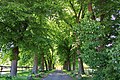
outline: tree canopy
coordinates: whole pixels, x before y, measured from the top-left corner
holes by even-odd
[[[9,55],[10,61],[12,62],[11,66],[13,66],[11,69],[11,76],[16,76],[17,71],[12,70],[13,67],[17,66],[17,61],[21,65],[27,65],[32,64],[33,68],[33,73],[36,73],[39,65],[42,71],[47,70],[53,70],[59,56],[59,61],[63,66],[64,69],[69,70],[73,70],[77,69],[78,73],[82,75],[85,73],[83,63],[87,64],[93,70],[92,74],[94,80],[118,80],[120,75],[120,49],[119,51],[120,45],[120,22],[119,24],[120,18],[120,11],[119,0],[23,0],[0,0],[0,43],[1,53]],[[1,54],[0,58],[4,57]],[[16,59],[16,63],[14,62]]]

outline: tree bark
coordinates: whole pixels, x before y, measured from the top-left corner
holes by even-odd
[[[69,59],[66,60],[68,61],[65,61],[63,65],[63,69],[70,71],[71,71],[71,64]]]
[[[68,68],[67,61],[65,61],[64,60],[63,69],[67,70]]]
[[[19,51],[18,46],[16,47],[14,47],[13,50],[12,49],[14,59],[12,60],[11,65],[10,76],[16,76],[17,74],[17,64]]]
[[[47,61],[45,59],[45,62],[46,72],[48,69]]]
[[[33,74],[37,74],[38,68],[38,58],[37,54],[34,54],[34,65],[32,71]]]
[[[79,49],[80,45],[80,41],[77,45],[77,51],[76,52],[78,56],[78,74],[85,74],[84,70],[83,63],[81,56],[80,50]],[[77,36],[76,39],[77,41]]]
[[[82,58],[80,56],[80,50],[77,50],[77,54],[79,55],[78,60],[78,69],[79,67],[78,73],[81,74],[85,74],[83,64]]]
[[[78,69],[78,73],[80,74],[84,74],[84,70],[82,58],[80,57],[78,57],[78,66],[79,64]],[[77,43],[77,48],[82,47],[78,45],[80,45],[80,44],[79,39],[78,41],[78,37],[75,33],[76,38],[76,42],[78,42],[79,42],[79,43]],[[84,11],[83,10],[82,6],[83,7],[82,5],[78,14],[79,15],[84,16],[82,12],[80,11]],[[79,17],[81,16],[77,16],[76,19],[77,20],[76,23],[80,24]],[[88,6],[88,10],[91,10],[92,9],[91,4],[91,2]],[[80,56],[80,50],[78,48],[77,51],[78,56]],[[82,17],[81,18],[82,20]]]
[[[45,63],[44,53],[42,53],[41,57],[42,55],[41,62],[41,71],[44,71],[44,61]]]
[[[49,70],[52,70],[52,60],[50,59],[49,58],[48,63]]]
[[[73,55],[73,70],[75,70],[76,64],[76,58],[74,53]]]
[[[55,69],[55,64],[53,64],[53,69]]]
[[[92,20],[95,20],[95,16],[92,8],[92,3],[91,1],[88,5],[88,11],[92,14],[91,17]]]
[[[69,59],[68,62],[68,69],[66,70],[71,71],[71,64]]]
[[[71,71],[71,67],[70,58],[70,54],[68,54],[67,57],[67,70],[70,71]],[[69,51],[70,53],[70,50]]]
[[[17,74],[17,60],[12,60],[11,67],[10,76],[16,76]]]

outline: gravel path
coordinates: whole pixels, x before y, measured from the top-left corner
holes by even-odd
[[[50,74],[45,78],[41,80],[73,80],[70,76],[63,72],[59,70],[57,70],[53,73]]]

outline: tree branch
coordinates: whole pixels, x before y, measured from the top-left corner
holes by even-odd
[[[82,4],[78,13],[77,22],[79,23],[80,16],[82,13]]]
[[[70,4],[72,9],[74,12],[76,18],[77,18],[77,14],[75,9],[74,6],[70,0],[69,2]]]

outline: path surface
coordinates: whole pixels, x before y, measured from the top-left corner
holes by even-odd
[[[73,80],[70,76],[63,72],[59,70],[57,70],[53,73],[50,74],[45,78],[41,80]]]

